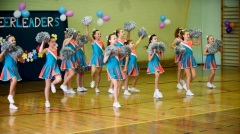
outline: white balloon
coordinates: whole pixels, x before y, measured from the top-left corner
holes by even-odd
[[[21,11],[17,10],[13,12],[15,13],[12,15],[16,18],[19,18],[21,15]]]
[[[103,22],[102,18],[99,18],[97,21],[97,25],[100,26],[104,23]]]
[[[167,25],[168,25],[172,22],[168,19],[165,19],[164,23]]]
[[[65,21],[66,19],[66,15],[64,14],[63,13],[60,17],[61,22],[62,21]]]

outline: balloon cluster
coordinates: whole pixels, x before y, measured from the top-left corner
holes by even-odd
[[[235,23],[233,22],[225,21],[224,23],[227,28],[226,27],[226,31],[227,33],[231,33],[233,27],[234,28],[235,27]]]
[[[30,12],[29,11],[24,8],[26,8],[26,4],[23,2],[21,2],[18,7],[19,10],[15,10],[13,14],[14,17],[17,18],[21,17],[22,16],[24,18],[28,18],[30,16]]]
[[[165,25],[169,25],[171,22],[168,18],[167,20],[165,15],[161,15],[160,18],[161,22],[159,24],[159,28],[163,29],[165,26]]]
[[[98,10],[96,13],[96,14],[99,19],[97,21],[97,25],[100,26],[103,24],[103,21],[109,21],[110,20],[110,16],[106,14],[104,16],[103,13],[101,10]]]
[[[58,10],[61,15],[60,14],[60,19],[61,21],[65,21],[67,17],[72,17],[74,14],[75,13],[71,10],[67,10],[62,6],[60,6]]]

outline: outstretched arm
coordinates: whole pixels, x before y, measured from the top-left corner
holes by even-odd
[[[192,44],[197,46],[200,45],[200,37],[198,37],[196,42],[193,42]]]
[[[89,35],[89,26],[86,26],[86,35],[89,41],[92,43],[94,42],[93,38]]]
[[[135,48],[138,46],[142,38],[143,37],[139,37],[139,38],[135,44],[134,47]]]

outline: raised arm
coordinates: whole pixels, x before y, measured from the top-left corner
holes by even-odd
[[[70,43],[73,37],[73,35],[69,38],[65,39],[63,45],[66,45]]]
[[[86,35],[89,41],[92,43],[94,42],[93,38],[89,35],[89,26],[86,26]]]
[[[174,49],[177,39],[173,39],[175,40],[172,42],[171,48]]]
[[[135,44],[134,47],[135,48],[138,46],[142,38],[143,37],[139,37],[139,38]]]
[[[198,37],[196,42],[193,42],[192,44],[197,46],[200,45],[200,37]]]
[[[43,48],[45,44],[43,40],[39,50],[40,51],[38,52],[43,54],[48,52],[48,50],[47,49],[43,49]]]
[[[127,38],[125,39],[129,40],[130,38],[130,31],[128,31],[127,36]]]

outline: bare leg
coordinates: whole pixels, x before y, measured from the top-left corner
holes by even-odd
[[[10,83],[10,88],[9,95],[12,95],[14,97],[16,89],[17,79],[18,78],[15,77],[11,78]]]
[[[96,70],[96,66],[91,66],[91,75],[92,81],[95,81],[95,76]]]
[[[196,73],[195,68],[191,68],[190,71],[191,69],[191,83],[196,77]]]
[[[129,79],[130,81],[130,76],[126,75],[126,78],[124,84],[125,90],[127,90],[129,89],[125,87],[128,87]],[[120,82],[120,84],[121,84],[121,83]]]
[[[60,74],[58,75],[56,75],[54,81],[51,83],[54,85],[61,82],[62,80],[62,78]]]
[[[97,70],[97,77],[96,84],[96,88],[100,87],[99,86],[101,75],[102,67],[98,67]]]
[[[187,90],[191,90],[190,89],[191,75],[190,68],[183,69],[185,70],[185,73],[187,77],[186,82]]]
[[[132,88],[135,88],[136,83],[138,79],[138,76],[134,76],[134,78],[132,84]]]
[[[63,84],[63,85],[67,85],[69,90],[70,87],[71,89],[71,79],[74,75],[74,71],[71,69],[72,70],[68,70],[68,74],[65,78]]]
[[[213,69],[209,70],[211,71],[211,73],[209,77],[208,81],[209,83],[210,81],[211,85],[214,79],[215,74],[215,70]]]
[[[50,89],[51,79],[45,79],[45,97],[46,101],[49,101],[49,91]]]
[[[81,84],[81,74],[79,73],[77,73],[76,81],[77,87],[81,87],[80,84],[81,86],[80,82]]]
[[[116,80],[112,80],[114,79],[110,80],[113,81],[110,83],[113,83],[114,87],[114,102],[118,102],[118,81]]]
[[[84,72],[80,73],[80,86],[83,87],[84,87]]]
[[[155,72],[155,89],[158,89],[158,85],[160,74],[157,72]]]
[[[117,83],[118,83],[117,86],[117,95],[119,96],[121,88],[121,80],[118,80]],[[115,84],[114,87],[115,89]]]
[[[181,68],[181,62],[178,62],[178,67],[177,80],[179,84],[180,82],[181,70],[180,66]]]

